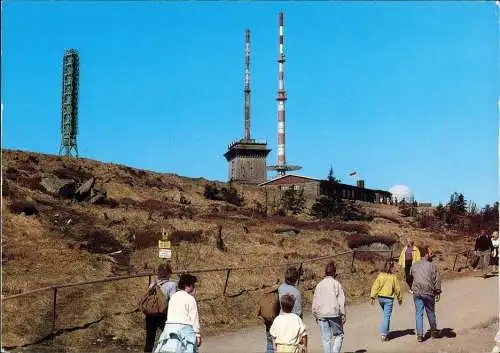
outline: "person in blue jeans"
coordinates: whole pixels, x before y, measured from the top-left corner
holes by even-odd
[[[413,297],[415,305],[416,325],[417,341],[421,343],[424,339],[423,318],[424,310],[426,312],[430,328],[431,338],[439,338],[439,333],[437,329],[437,324],[435,310],[435,303],[440,300],[441,292],[441,279],[436,265],[432,262],[433,252],[427,245],[421,248],[422,259],[414,264],[411,269],[411,274],[414,280],[412,285]]]
[[[396,297],[400,305],[402,304],[402,300],[401,285],[395,274],[393,273],[394,263],[391,259],[385,263],[381,272],[377,277],[371,288],[371,304],[373,305],[377,299],[383,311],[383,319],[380,326],[381,340],[383,341],[387,341],[389,332],[390,322],[394,300]]]
[[[343,289],[340,283],[335,279],[336,273],[336,267],[333,261],[327,264],[325,268],[325,278],[319,282],[315,289],[312,304],[312,314],[319,326],[320,330],[323,348],[324,353],[340,353],[344,336],[344,332],[343,327],[346,320],[345,301],[345,297]]]

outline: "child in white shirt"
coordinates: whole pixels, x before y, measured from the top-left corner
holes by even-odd
[[[282,313],[275,318],[270,329],[270,334],[273,338],[275,345],[275,353],[307,353],[307,338],[306,327],[300,317],[292,312],[296,298],[292,295],[287,294],[282,296],[280,301]]]

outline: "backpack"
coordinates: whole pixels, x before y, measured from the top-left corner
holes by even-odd
[[[262,317],[265,322],[270,322],[272,323],[274,319],[278,316],[280,312],[280,308],[278,292],[278,286],[274,286],[263,293],[259,300],[259,307],[258,316]]]
[[[150,316],[166,315],[168,306],[168,298],[165,296],[160,287],[160,284],[157,283],[149,289],[141,300],[139,304],[139,308],[145,315]]]

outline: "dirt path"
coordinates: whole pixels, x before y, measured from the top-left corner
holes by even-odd
[[[499,304],[499,286],[498,277],[493,277],[486,279],[475,277],[467,277],[443,283],[442,299],[437,305],[437,317],[438,327],[443,330],[444,337],[440,339],[429,339],[422,343],[417,343],[413,330],[415,326],[414,320],[414,305],[411,297],[407,292],[402,306],[395,305],[392,316],[391,328],[396,337],[389,342],[380,342],[378,330],[381,318],[381,311],[379,305],[371,306],[367,303],[355,305],[348,307],[343,352],[371,353],[378,352],[394,352],[443,353],[447,352],[460,353],[470,352],[474,353],[489,352],[493,346],[493,339],[498,327]],[[207,337],[201,349],[201,353],[265,352],[265,335],[263,327],[248,328],[240,331],[217,336]],[[319,330],[309,313],[305,313],[304,320],[309,332],[309,353],[322,353]],[[424,328],[428,329],[428,323],[424,315]]]

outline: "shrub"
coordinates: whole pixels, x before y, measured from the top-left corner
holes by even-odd
[[[233,187],[230,183],[228,188],[224,187],[221,189],[222,199],[229,203],[237,206],[241,206],[243,203],[243,198],[234,187]]]
[[[160,176],[154,177],[155,176],[151,176],[147,178],[144,185],[150,188],[156,188],[160,189],[165,188],[165,185],[162,180]],[[171,189],[171,188],[172,187],[168,188]]]
[[[126,197],[122,198],[121,197],[118,201],[118,203],[125,206],[125,207],[134,206],[138,207],[142,204],[141,203],[133,199]]]
[[[170,239],[172,245],[178,245],[182,242],[194,243],[198,243],[202,241],[202,232],[201,230],[193,231],[188,231],[176,230],[169,235],[169,241]]]
[[[362,234],[354,234],[349,237],[348,242],[348,246],[352,249],[357,248],[363,246],[368,246],[375,243],[381,243],[390,247],[395,243],[396,243],[396,239],[388,236],[373,236]]]
[[[161,232],[159,228],[155,227],[148,226],[146,227],[139,228],[129,230],[129,233],[134,235],[134,245],[136,249],[143,249],[151,247],[158,247],[158,242],[161,238]]]
[[[220,196],[220,192],[215,183],[211,184],[205,184],[204,191],[204,193],[203,194],[206,199],[213,200],[222,200],[222,197]]]
[[[10,205],[10,209],[13,213],[17,214],[21,214],[23,213],[28,216],[31,215],[38,215],[39,212],[37,208],[35,203],[31,202],[23,201],[15,201]]]
[[[311,215],[319,219],[326,218],[330,218],[341,215],[345,206],[345,205],[342,199],[338,197],[329,197],[322,195],[317,198],[315,202],[311,208]]]
[[[282,206],[285,210],[291,211],[293,215],[301,213],[304,207],[305,201],[303,189],[297,190],[293,188],[289,188],[282,193],[280,202]]]
[[[89,231],[87,238],[87,243],[85,247],[89,252],[94,253],[107,253],[117,251],[123,248],[121,245],[109,231],[105,230],[98,229],[94,229]]]
[[[210,184],[205,184],[203,196],[207,199],[213,200],[224,201],[237,206],[242,206],[244,199],[232,185],[231,182],[228,187],[223,187],[219,190],[215,183]]]
[[[118,207],[119,203],[118,201],[112,198],[106,198],[99,202],[101,203],[98,204],[106,206],[113,209],[114,208]]]

